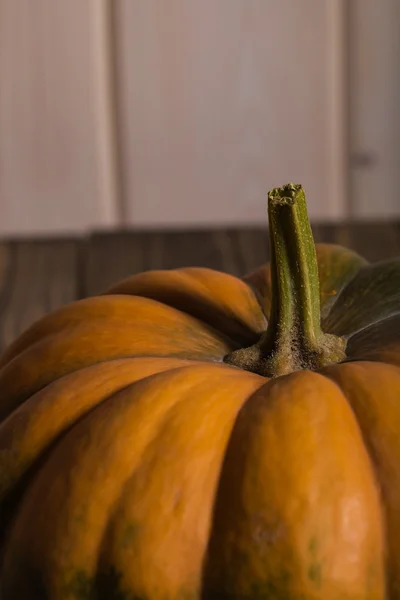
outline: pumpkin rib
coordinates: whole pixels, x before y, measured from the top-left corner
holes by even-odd
[[[146,322],[150,324],[160,322],[159,325],[165,326],[169,323],[174,329],[179,331],[179,327],[185,327],[189,333],[191,329],[199,335],[210,336],[217,338],[223,343],[237,347],[238,344],[206,323],[178,309],[149,298],[137,296],[121,295],[104,295],[87,298],[73,302],[46,315],[33,324],[7,348],[0,358],[0,371],[15,358],[40,341],[60,333],[67,332],[90,319],[91,323],[100,322],[110,324],[110,322],[123,322],[128,326],[137,326]]]
[[[229,371],[213,372],[228,378],[221,394],[218,390],[218,384],[212,380],[211,373],[205,378],[191,383],[178,402],[170,406],[159,424],[157,432],[145,449],[139,466],[126,481],[112,512],[101,545],[99,571],[129,574],[129,581],[121,583],[121,589],[127,588],[133,596],[159,598],[159,594],[154,589],[154,583],[163,582],[162,589],[170,591],[168,597],[174,598],[185,592],[200,596],[200,590],[203,560],[206,552],[219,471],[228,439],[238,412],[254,390],[263,385],[266,379],[253,374],[232,370],[228,367]],[[179,378],[183,372],[178,370],[173,374],[165,374],[165,379]],[[158,554],[153,573],[149,569],[149,561]],[[202,465],[194,466],[199,459],[199,444],[203,449],[200,461]],[[186,467],[188,456],[193,458],[190,469]],[[179,384],[170,381],[171,385],[181,393]],[[185,583],[180,580],[185,572],[189,580]],[[163,527],[162,548],[158,535]],[[127,534],[129,529],[129,542],[121,543]],[[139,528],[134,532],[130,531],[136,522]],[[159,509],[153,512],[154,501]]]
[[[81,324],[75,327],[70,327],[68,337],[61,332],[48,336],[29,347],[9,362],[0,372],[0,388],[4,394],[0,412],[0,422],[30,395],[40,390],[56,378],[92,364],[114,359],[141,356],[166,356],[204,361],[219,361],[231,349],[217,338],[213,338],[207,331],[202,330],[200,322],[194,324],[199,327],[186,327],[186,322],[180,330],[178,321],[175,328],[169,327],[162,328],[162,324],[157,324],[156,317],[154,322],[141,327],[140,322],[132,323],[125,323],[121,320],[113,323],[110,319],[104,323],[100,320]]]
[[[147,271],[126,278],[109,288],[104,294],[125,294],[151,298],[178,309],[192,316],[208,323],[222,334],[239,342],[244,345],[252,343],[266,327],[266,320],[261,307],[251,288],[243,281],[226,273],[201,267],[188,267],[163,271],[159,270]]]
[[[47,539],[55,538],[58,530],[57,526],[53,524],[51,536],[42,536],[52,519],[57,521],[57,517],[54,513],[54,503],[50,503],[47,513],[47,518],[42,522],[39,536],[31,532],[38,525],[30,515],[34,512],[34,506],[41,502],[43,508],[51,494],[58,498],[58,506],[66,511],[65,502],[72,488],[66,482],[62,482],[64,486],[61,494],[57,489],[54,480],[57,484],[57,468],[54,464],[64,449],[65,458],[59,457],[64,466],[60,476],[65,479],[66,468],[71,461],[71,455],[76,454],[76,440],[84,435],[84,429],[88,420],[92,418],[98,419],[100,411],[109,410],[110,404],[124,398],[132,384],[126,388],[112,395],[109,402],[96,406],[63,436],[28,490],[20,505],[19,511],[16,520],[12,525],[8,543],[5,548],[2,568],[3,576],[0,580],[0,592],[5,590],[5,595],[18,583],[22,589],[18,591],[18,598],[30,600],[30,590],[41,586],[41,597],[51,598],[54,594],[52,589],[53,585],[67,589],[75,587],[73,571],[61,580],[54,577],[54,566],[52,562],[51,549],[46,552],[46,543]],[[14,547],[14,532],[21,528],[25,531],[25,539],[31,537],[30,543],[26,544],[25,549],[21,546]],[[92,581],[88,579],[88,573],[77,568],[77,576],[84,579],[85,588],[91,587]],[[39,565],[35,564],[35,554],[49,563],[47,568],[41,570]],[[53,484],[47,492],[46,474],[53,468],[54,476],[50,477]],[[21,568],[28,576],[24,582],[15,577]],[[140,455],[131,454],[133,464],[140,461]],[[31,556],[30,550],[39,544],[39,551]],[[93,526],[90,530],[91,539],[87,540],[93,548]],[[109,419],[105,418],[103,422],[106,435]],[[82,517],[76,516],[73,521],[75,528]],[[90,480],[94,473],[88,473],[86,480]],[[46,578],[47,572],[53,579],[54,583]],[[99,496],[104,502],[104,491]],[[18,564],[15,574],[11,570]],[[86,527],[86,538],[90,529]],[[90,497],[89,493],[81,499]],[[143,429],[139,432],[143,438]],[[89,553],[85,551],[85,559]],[[43,510],[40,515],[43,520]],[[7,568],[9,563],[12,568]],[[137,435],[135,440],[137,446]],[[67,549],[63,551],[64,556]]]
[[[61,454],[60,459],[63,464],[63,469],[60,475],[60,479],[66,479],[65,473],[69,464],[71,469],[80,462],[76,457],[78,440],[84,438],[86,424],[94,419],[98,424],[104,435],[97,435],[98,447],[102,446],[108,453],[113,446],[109,445],[105,448],[104,439],[108,434],[111,445],[116,439],[111,440],[109,430],[110,418],[114,411],[114,419],[118,418],[117,410],[112,411],[112,404],[121,404],[126,399],[125,407],[130,399],[125,398],[138,382],[136,382],[113,394],[109,399],[109,402],[97,405],[63,436],[39,473],[21,503],[19,513],[15,522],[12,526],[11,534],[22,525],[22,529],[27,530],[31,537],[31,543],[24,549],[13,547],[14,535],[9,536],[10,542],[5,549],[5,556],[2,567],[4,574],[2,581],[7,591],[7,577],[10,572],[6,565],[9,560],[13,566],[17,562],[19,566],[27,569],[32,578],[40,578],[40,573],[34,572],[30,573],[28,565],[34,561],[35,554],[30,558],[31,546],[35,548],[35,543],[46,547],[46,537],[42,536],[52,518],[57,521],[58,514],[54,514],[54,502],[50,502],[49,509],[40,529],[42,534],[37,536],[29,529],[29,525],[24,525],[24,519],[33,525],[33,530],[37,524],[29,515],[34,511],[34,507],[40,503],[44,506],[48,500],[48,495],[53,493],[58,499],[57,504],[60,509],[65,508],[65,502],[71,492],[71,487],[66,481],[62,492],[58,491],[54,484],[57,479],[57,460]],[[139,462],[141,454],[148,441],[146,437],[142,441],[142,449],[140,454],[131,454],[132,460],[128,466],[126,456],[120,455],[124,461],[125,469],[129,472],[133,465]],[[49,480],[54,482],[52,487],[47,491],[47,471],[53,471],[54,475]],[[52,597],[51,582],[41,584],[46,588],[45,597]],[[68,580],[63,579],[61,586],[69,587],[72,582],[73,572]],[[49,569],[44,569],[42,575],[44,579],[48,570],[51,576],[54,571],[54,565]],[[18,593],[23,598],[29,599],[28,591],[24,589]],[[53,524],[52,531],[52,536],[47,536],[48,539],[54,538],[58,528]],[[89,481],[93,474],[89,469],[86,476],[81,481]],[[35,587],[34,579],[28,583],[27,588]],[[81,453],[83,460],[87,460],[89,453]],[[78,517],[73,520],[75,527],[82,517]],[[42,557],[47,555],[42,548],[38,555]],[[48,550],[47,560],[51,562],[51,550]],[[90,528],[91,542],[93,542],[93,527]],[[154,428],[147,432],[151,435],[156,435]],[[137,446],[138,435],[131,442]],[[104,490],[98,497],[104,501]],[[102,453],[103,463],[105,460],[106,453]],[[140,432],[141,438],[143,438],[143,430],[141,427]],[[86,528],[86,538],[90,529]],[[119,420],[122,427],[124,424],[120,418]],[[14,580],[11,572],[10,581]],[[86,494],[82,499],[91,496]],[[122,440],[126,440],[126,436],[122,436]],[[93,493],[92,485],[89,493]],[[84,552],[87,558],[88,552]],[[116,477],[113,479],[114,486]],[[117,471],[119,473],[120,464]],[[76,482],[76,477],[72,483]],[[35,569],[39,568],[36,564]]]
[[[7,419],[0,424],[0,501],[8,491],[40,457],[40,456],[62,433],[96,406],[105,401],[113,394],[134,382],[166,369],[170,370],[191,362],[182,360],[165,358],[156,359],[140,357],[115,360],[96,364],[68,374],[53,382],[32,396],[15,410]]]
[[[327,367],[324,375],[332,380],[342,391],[355,415],[363,435],[365,445],[370,455],[377,483],[381,491],[381,501],[386,523],[386,535],[387,545],[386,558],[388,566],[389,597],[395,599],[400,591],[400,475],[398,467],[400,463],[400,439],[396,433],[400,427],[400,367],[390,364],[380,364],[368,361],[361,361]]]
[[[61,429],[57,433],[52,439],[48,441],[47,445],[43,444],[38,455],[29,457],[25,457],[25,461],[19,462],[12,457],[6,449],[5,456],[2,456],[2,452],[0,448],[0,464],[1,468],[0,483],[0,533],[1,537],[0,552],[0,558],[2,558],[4,543],[7,543],[7,536],[9,527],[13,520],[15,511],[15,507],[19,505],[24,496],[26,489],[49,458],[52,452],[72,430],[103,402],[112,397],[113,392],[98,403],[88,408],[86,412],[76,416],[75,420],[67,424]],[[38,600],[42,599],[44,593],[38,595]],[[17,409],[6,421],[7,421],[19,410]],[[14,450],[10,448],[11,453]],[[46,390],[41,390],[39,393]]]
[[[88,576],[95,573],[102,532],[106,526],[110,511],[117,501],[123,489],[123,485],[140,463],[145,450],[156,436],[161,423],[165,420],[169,407],[176,405],[181,399],[180,389],[195,390],[196,381],[203,381],[206,386],[229,377],[233,391],[242,378],[242,374],[224,365],[195,365],[177,368],[173,373],[168,372],[158,373],[136,382],[113,395],[109,400],[96,407],[75,426],[70,430],[53,451],[23,499],[6,548],[2,573],[5,590],[9,582],[15,585],[11,564],[18,570],[22,559],[34,564],[37,556],[41,562],[35,566],[47,580],[48,592],[56,593],[52,587],[52,580],[57,589],[70,584],[74,574],[83,573]],[[244,379],[262,384],[261,378],[248,373]],[[24,547],[18,542],[20,529],[24,531]],[[96,504],[89,501],[93,494],[97,499]],[[99,452],[102,456],[101,464],[96,460]],[[38,504],[42,507],[40,514],[36,515]],[[57,555],[52,551],[55,544],[58,549]],[[180,376],[182,389],[176,382]],[[220,393],[218,387],[214,385],[215,393]],[[21,593],[19,598],[29,598]]]
[[[371,597],[381,600],[385,597],[385,575],[383,561],[383,531],[380,502],[371,464],[355,417],[339,387],[327,378],[309,371],[301,371],[272,380],[255,392],[239,413],[230,440],[221,474],[204,576],[204,598],[297,598],[322,598],[330,600]]]

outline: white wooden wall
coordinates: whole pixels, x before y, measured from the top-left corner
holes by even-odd
[[[315,218],[336,218],[344,212],[342,115],[341,20],[340,3],[334,0],[194,0],[145,1],[117,0],[118,70],[123,128],[121,142],[123,151],[124,201],[128,223],[146,226],[227,223],[255,223],[266,219],[266,193],[269,188],[294,180],[303,183],[308,193],[310,211]]]
[[[398,191],[400,187],[400,70],[399,66],[400,48],[400,0],[351,0],[349,14],[350,44],[349,49],[350,63],[349,76],[350,120],[351,186],[350,206],[351,214],[358,218],[369,219],[387,219],[400,216],[400,197]]]
[[[108,1],[100,0],[0,0],[0,235],[29,234],[54,234],[84,231],[88,227],[112,227],[118,223],[118,214],[112,98],[110,82]]]
[[[292,179],[305,185],[313,220],[336,220],[352,214],[372,215],[370,189],[379,190],[386,180],[385,195],[397,183],[398,173],[393,150],[399,150],[391,116],[398,111],[399,80],[382,74],[382,61],[396,61],[395,18],[400,17],[396,0],[383,0],[379,5],[370,0],[356,0],[351,13],[351,68],[357,72],[347,88],[345,0],[57,0],[0,0],[0,236],[45,234],[51,235],[122,226],[157,227],[215,226],[257,224],[266,220],[265,192]],[[400,213],[398,200],[381,204],[380,215]],[[377,54],[372,55],[369,26],[374,22],[373,39],[386,40]],[[364,168],[369,156],[379,155],[379,166],[374,169]],[[348,137],[346,100],[350,98],[352,126]],[[376,84],[386,88],[376,101],[373,92]],[[391,42],[384,37],[387,31],[392,31]],[[390,13],[380,14],[386,4]],[[353,193],[349,201],[348,182]]]

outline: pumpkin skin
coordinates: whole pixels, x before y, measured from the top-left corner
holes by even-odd
[[[3,536],[0,587],[1,600],[167,600],[252,599],[397,600],[400,594],[400,261],[371,265],[354,253],[334,245],[317,245],[323,330],[347,338],[346,362],[269,379],[221,362],[227,353],[255,342],[266,328],[269,315],[271,288],[268,264],[241,280],[227,274],[200,268],[147,272],[126,279],[101,296],[72,303],[41,319],[7,349],[0,361],[0,495]]]

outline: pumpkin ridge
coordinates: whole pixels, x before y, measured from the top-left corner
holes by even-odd
[[[17,509],[24,495],[27,485],[32,482],[34,476],[46,462],[51,454],[68,434],[86,418],[105,402],[112,399],[115,394],[123,391],[131,385],[150,376],[151,374],[143,377],[107,394],[98,402],[79,415],[57,432],[56,436],[49,440],[48,442],[22,472],[7,485],[7,481],[4,483],[0,478],[1,483],[0,490],[0,535],[3,542],[0,546],[0,556],[2,553],[2,547],[7,526],[5,522],[9,522],[12,515]],[[11,414],[7,419],[0,424],[0,442],[1,440],[1,430],[3,426],[12,416]],[[75,372],[66,375],[61,379],[69,379],[79,372]],[[1,478],[4,476],[4,464],[1,464]],[[92,370],[98,364],[87,367],[88,370]],[[58,384],[60,380],[57,380],[48,385]],[[38,392],[34,396],[41,394],[44,389]],[[121,359],[124,360],[137,360],[136,359]],[[112,362],[118,363],[121,361],[117,360]],[[17,411],[25,406],[21,405]],[[0,449],[0,459],[1,457],[1,447]]]
[[[142,319],[141,325],[152,324],[154,316],[151,311],[157,310],[161,311],[161,318],[166,317],[169,323],[176,327],[175,321],[179,321],[188,328],[192,327],[202,329],[202,335],[211,336],[230,345],[238,346],[237,342],[222,334],[210,325],[191,315],[157,300],[143,296],[136,296],[123,294],[97,296],[81,299],[61,307],[45,315],[26,330],[6,349],[0,357],[0,374],[9,363],[32,346],[45,339],[81,326],[85,322],[86,317],[90,316],[90,323],[94,325],[107,319],[117,324],[122,322],[127,326],[137,325],[136,311],[138,302],[140,309],[147,311],[146,318]],[[89,310],[88,315],[83,310]]]
[[[109,515],[108,521],[102,533],[98,546],[99,548],[97,560],[97,565],[94,571],[95,575],[93,582],[94,589],[100,589],[103,584],[104,572],[114,572],[119,581],[120,575],[111,564],[106,571],[103,568],[103,564],[106,560],[105,556],[107,547],[112,533],[113,526],[123,501],[125,493],[141,465],[136,463],[136,468],[132,471],[124,482],[116,499],[113,507]],[[141,458],[145,457],[147,451],[156,440],[158,434],[167,420],[167,413],[173,408],[170,406],[164,415],[162,420],[157,424],[157,428],[153,436],[142,450]],[[183,401],[186,399],[181,399],[177,401],[177,405]]]
[[[351,403],[348,395],[343,387],[334,375],[331,374],[331,369],[333,373],[333,368],[337,368],[338,366],[347,364],[351,364],[360,361],[353,360],[355,361],[348,361],[334,365],[330,365],[322,369],[318,372],[318,376],[319,375],[335,385],[344,397],[351,410],[353,414],[354,418],[358,425],[360,434],[366,443],[365,433],[360,426],[359,421]],[[375,470],[374,475],[375,477]],[[372,467],[373,466],[371,462]]]
[[[400,389],[400,369],[397,365],[375,362],[366,360],[347,363],[326,368],[325,376],[330,378],[341,390],[353,412],[358,423],[369,455],[377,486],[380,491],[380,499],[382,515],[385,525],[386,542],[385,555],[387,570],[388,598],[396,599],[400,590],[400,519],[398,509],[400,502],[400,478],[397,467],[400,456],[400,443],[394,433],[400,421],[400,409],[398,403],[398,396]],[[379,394],[374,393],[374,389],[379,390]],[[384,415],[390,410],[389,416]],[[380,398],[377,402],[374,397]]]
[[[134,386],[138,386],[143,385],[143,380],[139,380],[129,385],[113,394],[108,398],[109,402],[96,405],[90,412],[86,414],[74,425],[65,434],[57,445],[44,464],[44,468],[38,474],[26,496],[23,498],[19,508],[19,514],[17,520],[11,527],[11,548],[6,543],[5,552],[5,560],[1,567],[3,574],[7,571],[7,560],[13,561],[15,550],[12,546],[12,533],[14,529],[20,527],[20,520],[26,519],[26,512],[28,515],[33,511],[32,500],[38,492],[43,501],[46,472],[55,468],[60,455],[65,451],[65,447],[73,447],[73,442],[81,437],[84,431],[85,424],[93,417],[98,421],[102,421],[102,412],[107,412],[111,402],[125,401],[125,405],[132,405],[132,400],[127,396]],[[152,424],[151,431],[149,434],[149,438],[156,435],[157,422]],[[147,439],[141,449],[140,456],[136,455],[136,463],[138,464],[141,456],[149,440]],[[25,554],[29,555],[30,550],[27,547]],[[100,423],[100,427],[105,428],[105,424]],[[161,411],[160,418],[163,419],[163,411]],[[38,577],[40,573],[37,572],[34,577]],[[155,373],[156,376],[161,374]],[[19,547],[17,552],[20,553]]]
[[[144,477],[149,473],[160,473],[160,468],[156,466],[163,454],[162,448],[160,451],[160,440],[168,434],[172,420],[181,419],[181,406],[196,402],[204,415],[203,406],[210,400],[202,395],[197,398],[199,381],[194,381],[183,390],[178,386],[179,401],[171,404],[158,424],[157,434],[150,440],[143,452],[141,462],[135,470],[126,481],[118,499],[114,504],[100,548],[96,582],[99,587],[102,577],[102,573],[114,569],[118,573],[115,566],[112,562],[112,549],[121,546],[114,541],[118,538],[118,517],[124,512],[124,506],[135,504],[135,496],[132,500],[132,491],[143,483]],[[241,372],[222,364],[217,366],[216,376],[220,371],[221,375],[235,378],[240,382],[243,378]],[[237,415],[240,410],[252,393],[251,391],[247,394],[241,394],[239,399],[236,399],[230,410]],[[256,386],[264,386],[265,379],[253,374],[247,373],[245,377],[250,384],[253,380]],[[221,460],[223,461],[230,434],[228,434],[225,449],[221,449]],[[188,369],[199,371],[198,366],[190,367],[182,367],[181,371]],[[166,384],[172,372],[168,370],[168,373],[164,373]],[[209,387],[209,381],[199,383],[206,389]],[[229,427],[231,431],[237,416],[234,416]],[[216,407],[220,400],[216,395],[213,401]],[[202,575],[202,568],[199,564],[199,583]],[[144,520],[144,525],[148,524],[148,516]],[[172,377],[180,375],[176,370]],[[204,548],[204,554],[207,549],[207,541]],[[207,510],[203,502],[202,509]],[[173,471],[178,468],[174,464]],[[210,514],[213,508],[210,504]],[[211,422],[209,416],[207,423]],[[127,497],[130,490],[131,495]],[[196,594],[196,598],[201,597]],[[220,370],[221,366],[224,371]],[[143,597],[147,597],[145,593]]]
[[[129,367],[138,361],[142,362],[144,357],[134,357],[94,364],[66,375],[52,382],[31,396],[3,421],[0,425],[0,502],[8,488],[18,484],[18,480],[23,477],[26,470],[34,467],[43,452],[67,430],[95,408],[108,400],[116,393],[131,385],[163,370],[150,372],[137,377],[132,373],[131,377],[123,379],[116,377],[120,374],[120,369],[125,366]],[[94,403],[84,407],[83,411],[69,416],[69,420],[65,421],[65,413],[60,421],[60,428],[53,432],[52,437],[43,442],[34,458],[30,455],[23,471],[15,478],[14,472],[12,484],[7,485],[3,479],[4,475],[7,455],[3,463],[2,454],[3,450],[7,445],[7,451],[13,451],[13,437],[7,444],[7,429],[12,431],[8,434],[14,436],[20,426],[20,419],[25,417],[26,426],[19,431],[16,443],[17,447],[19,436],[23,435],[24,441],[29,440],[29,431],[38,426],[35,417],[40,419],[42,412],[42,403],[49,411],[49,403],[59,410],[60,396],[71,385],[82,385],[82,379],[96,376],[96,372],[104,369],[104,363],[109,371],[107,380],[103,378],[97,386],[101,390],[107,385],[108,389],[102,396],[93,391]],[[178,364],[167,368],[168,372],[186,365]],[[167,359],[160,357],[162,363],[171,362],[175,359]],[[21,446],[18,447],[19,459],[21,461]],[[118,378],[117,386],[113,389],[112,384]],[[155,357],[148,357],[153,362]],[[78,395],[82,395],[81,389]],[[86,388],[85,393],[89,393]]]
[[[109,518],[109,509],[113,508],[123,489],[115,480],[125,482],[132,474],[132,456],[136,465],[140,465],[143,454],[165,419],[168,407],[184,400],[179,397],[179,388],[166,389],[163,397],[159,398],[160,385],[176,378],[180,369],[180,380],[190,395],[195,394],[195,382],[187,380],[188,369],[196,371],[196,379],[208,387],[207,375],[213,373],[213,381],[236,379],[230,387],[234,389],[243,378],[241,373],[223,365],[196,364],[180,367],[174,371],[165,371],[133,383],[128,390],[120,390],[107,402],[97,406],[64,438],[53,452],[31,486],[19,508],[19,515],[13,527],[9,545],[6,550],[6,562],[2,572],[4,578],[8,574],[7,561],[18,561],[13,554],[14,550],[24,551],[20,544],[13,545],[21,527],[25,530],[24,538],[31,563],[36,555],[41,557],[38,567],[46,577],[47,570],[54,575],[56,564],[48,561],[57,560],[58,586],[62,583],[62,574],[68,575],[69,561],[72,556],[71,568],[87,565],[98,556],[99,548],[96,531],[101,534],[102,520],[106,524]],[[88,496],[81,493],[81,484],[100,499],[106,493],[107,497],[102,500],[100,510],[91,503]],[[97,464],[95,474],[91,469],[101,448],[103,459],[102,465]],[[245,379],[258,385],[264,381],[257,376],[248,374]],[[42,505],[41,520],[35,523],[36,507]],[[109,428],[124,427],[119,433],[119,439]],[[63,555],[62,546],[66,533],[68,537],[64,550],[68,551],[68,556]],[[58,545],[60,552],[53,556],[53,544]],[[129,456],[125,454],[133,441],[135,448],[130,447]],[[46,485],[49,477],[53,482],[51,486]],[[151,407],[152,415],[149,422],[148,412]],[[113,486],[108,491],[103,485]],[[85,473],[91,478],[87,483]],[[75,484],[68,492],[68,485]],[[80,501],[76,503],[78,492]]]
[[[280,597],[287,599],[308,598],[350,598],[371,596],[383,600],[382,529],[378,518],[380,510],[368,455],[365,451],[358,423],[339,387],[318,372],[302,371],[275,379],[258,389],[243,407],[237,418],[221,473],[205,570],[203,598],[259,598]],[[301,423],[309,414],[309,422]],[[353,446],[355,452],[347,457]]]
[[[2,567],[4,549],[7,547],[8,535],[12,530],[12,522],[14,517],[23,502],[25,494],[30,485],[34,485],[35,477],[41,469],[46,465],[47,461],[51,458],[52,454],[68,435],[78,426],[105,401],[112,398],[113,393],[103,399],[103,401],[91,407],[83,414],[78,416],[75,421],[71,422],[58,432],[27,467],[25,470],[20,473],[16,479],[11,481],[11,483],[5,491],[0,489],[0,559],[0,572]]]
[[[229,319],[235,321],[239,325],[246,329],[250,332],[250,330],[248,326],[243,320],[238,318],[234,315]],[[265,316],[262,307],[252,289],[246,282],[243,282],[249,290],[250,292],[254,294],[255,300],[259,303],[260,311],[265,318]],[[197,279],[196,282],[200,289],[204,289],[208,292],[208,289],[204,282]],[[259,332],[251,331],[252,334],[254,334],[254,340],[262,333],[262,329]],[[191,280],[193,280],[193,274],[189,272],[188,275]],[[221,273],[226,274],[221,271],[216,271],[217,273]],[[264,324],[267,325],[266,319]]]
[[[351,401],[351,396],[347,392],[346,388],[341,384],[339,378],[335,375],[333,367],[336,367],[340,365],[332,365],[334,366],[329,366],[320,371],[319,374],[335,384],[344,396],[350,408],[359,427],[360,434],[364,441],[365,446],[367,449],[371,460],[371,464],[376,482],[376,485],[381,488],[378,475],[376,472],[376,466],[374,458],[371,453],[369,439],[365,431],[361,426],[356,411],[355,411]],[[361,362],[367,362],[365,363],[373,362],[368,360],[362,361],[355,360],[353,361],[346,361],[345,363],[341,363],[342,365],[357,364]],[[394,365],[386,365],[390,367]]]
[[[233,305],[223,306],[219,297],[212,299],[213,289],[216,284],[215,277],[228,280],[223,283],[232,283],[239,284],[238,292],[242,284],[250,296],[254,296],[254,306],[260,309],[260,315],[264,317],[263,312],[252,290],[243,280],[224,272],[204,267],[183,267],[178,269],[147,271],[128,277],[108,289],[103,295],[114,294],[123,294],[155,299],[168,306],[204,322],[238,345],[251,342],[262,332],[263,328],[255,329],[255,323],[251,326],[242,315],[235,314]],[[225,331],[227,323],[221,324],[221,315],[225,320],[229,314],[229,324],[235,322],[237,331],[229,333]],[[212,280],[208,283],[204,282],[203,275],[208,275]],[[250,315],[251,303],[248,297],[248,309]],[[261,325],[265,326],[265,317]],[[196,297],[196,290],[200,297]],[[181,287],[177,286],[180,280]]]
[[[115,500],[114,505],[110,513],[106,526],[103,531],[99,544],[99,548],[97,564],[95,571],[97,575],[95,579],[98,581],[102,571],[101,566],[110,533],[110,529],[112,526],[122,502],[125,492],[131,481],[132,481],[141,465],[138,460],[134,470],[130,472],[129,476],[125,479]],[[156,425],[152,435],[142,449],[141,456],[142,460],[151,447],[157,440],[158,435],[165,425],[168,420],[168,417],[176,406],[178,406],[187,400],[185,396],[182,398],[178,398],[174,404],[168,406],[162,417]],[[175,371],[194,367],[182,367],[166,371],[168,377]],[[166,375],[164,371],[163,375]]]
[[[100,321],[85,323],[70,328],[68,337],[62,332],[48,336],[29,347],[13,359],[0,370],[0,384],[3,388],[5,400],[0,408],[0,420],[4,418],[30,395],[42,388],[55,378],[89,365],[113,359],[133,357],[140,355],[180,357],[205,361],[222,358],[231,347],[218,338],[211,335],[200,322],[185,324],[179,329],[179,321],[174,330],[172,324],[164,331],[161,326],[151,323],[142,328],[132,323],[128,325],[120,321],[109,324],[107,329]],[[80,344],[80,351],[74,352],[75,344]],[[40,369],[38,365],[46,364],[47,369]],[[193,324],[199,329],[190,329]]]

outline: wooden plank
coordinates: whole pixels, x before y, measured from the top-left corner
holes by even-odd
[[[0,352],[36,320],[57,307],[75,300],[79,295],[79,286],[78,277],[80,257],[79,242],[72,240],[62,240],[58,241],[41,241],[5,242],[0,245]]]
[[[112,79],[109,0],[33,0],[0,0],[0,173],[0,235],[12,236],[53,235],[61,232],[63,236],[93,228],[120,225],[118,210],[118,180],[113,98],[114,88]]]
[[[400,255],[400,237],[397,223],[360,222],[354,223],[344,224],[336,228],[334,242],[354,250],[371,262],[375,262],[395,257]]]
[[[267,229],[249,229],[247,230],[231,230],[156,232],[130,232],[114,234],[101,234],[93,235],[88,242],[84,281],[84,295],[92,295],[105,290],[113,283],[131,274],[151,269],[168,269],[189,266],[202,266],[224,271],[237,275],[241,275],[253,269],[266,260],[268,254]]]
[[[93,235],[83,244],[75,240],[7,242],[0,244],[0,349],[9,343],[28,326],[44,314],[79,297],[99,293],[116,281],[131,274],[150,269],[166,269],[192,265],[210,267],[241,276],[268,260],[268,229],[255,229],[170,232],[129,232]],[[319,224],[312,226],[316,242],[335,242],[354,249],[370,260],[375,261],[400,255],[400,228],[397,223],[389,224],[355,223],[338,226]]]
[[[398,65],[399,43],[400,3],[396,0],[354,0],[347,2],[349,21],[348,51],[349,59],[348,68],[349,128],[348,132],[350,157],[349,164],[351,215],[354,219],[377,219],[400,218],[400,208],[397,193],[400,183],[399,156],[400,152],[399,119],[398,115],[400,96],[400,70]],[[372,39],[374,51],[371,44]]]
[[[124,232],[112,234],[102,233],[94,235],[88,240],[87,255],[84,278],[84,295],[90,295],[102,292],[115,282],[132,274],[151,269],[166,269],[187,266],[205,266],[241,276],[267,261],[269,256],[268,228],[248,228],[246,229],[220,229],[216,230],[160,232],[155,231],[139,232]],[[321,223],[316,223],[312,225],[315,242],[320,243],[337,243],[353,249],[372,261],[376,261],[400,255],[400,236],[397,224],[379,223],[349,223],[340,225]]]
[[[334,224],[316,223],[312,223],[312,230],[315,243],[335,243],[336,233],[338,225]]]
[[[325,224],[321,223],[315,224],[312,226],[315,242],[333,243],[341,245],[354,250],[363,256],[369,261],[374,262],[400,256],[400,225],[396,222],[369,222],[348,222],[340,224]]]
[[[242,276],[250,272],[269,260],[269,238],[268,229],[266,228],[255,229],[233,230],[227,233],[227,240],[225,241],[226,255],[230,246],[231,265],[225,264],[223,270],[238,276]],[[220,237],[219,243],[223,244],[223,238]],[[230,243],[228,247],[228,239]]]
[[[344,65],[345,57],[343,3],[335,0],[281,0],[246,2],[242,0],[191,0],[147,1],[115,0],[118,96],[122,127],[120,131],[123,169],[123,197],[128,223],[133,226],[182,228],[255,226],[265,222],[266,191],[292,180],[305,186],[312,218],[342,219],[346,213],[346,144],[344,108],[346,94]]]

